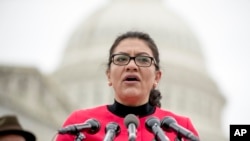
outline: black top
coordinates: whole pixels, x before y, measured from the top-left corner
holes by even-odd
[[[147,116],[154,113],[156,108],[148,103],[147,103],[143,105],[134,107],[132,106],[126,106],[122,104],[117,102],[118,101],[113,101],[115,102],[111,105],[107,105],[108,110],[114,114],[120,117],[124,117],[129,114],[133,114],[137,116],[142,117]]]

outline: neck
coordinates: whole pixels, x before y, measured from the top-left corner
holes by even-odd
[[[154,113],[155,109],[155,107],[154,107],[148,103],[138,106],[127,106],[117,102],[118,101],[113,101],[115,102],[111,105],[108,105],[108,110],[114,114],[120,117],[124,117],[128,114],[133,114],[137,116],[142,117],[147,116],[153,113]]]

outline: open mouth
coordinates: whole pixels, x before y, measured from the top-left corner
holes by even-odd
[[[137,76],[133,75],[129,75],[131,76],[126,76],[124,80],[125,81],[133,82],[137,81],[141,81],[140,80]]]

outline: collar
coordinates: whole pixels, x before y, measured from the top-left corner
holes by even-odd
[[[113,104],[111,105],[107,105],[108,110],[112,113],[120,117],[124,117],[128,114],[133,114],[137,116],[142,117],[147,116],[154,113],[156,108],[148,103],[147,103],[143,105],[134,107],[135,106],[127,106],[120,103],[119,103],[115,100]]]

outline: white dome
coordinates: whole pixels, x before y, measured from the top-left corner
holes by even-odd
[[[86,59],[93,60],[97,58],[96,56],[103,57],[108,54],[106,54],[113,41],[118,34],[123,33],[129,30],[138,30],[146,32],[150,34],[155,41],[158,46],[160,51],[164,51],[165,49],[172,50],[184,50],[186,54],[189,51],[193,57],[194,55],[199,58],[193,59],[198,61],[197,64],[204,64],[201,51],[200,46],[198,41],[193,33],[184,21],[171,11],[163,4],[161,0],[114,0],[106,6],[99,10],[93,14],[80,25],[76,30],[71,39],[65,52],[61,67],[68,67]],[[93,56],[89,56],[90,52],[97,55]],[[161,55],[164,57],[164,54]]]

